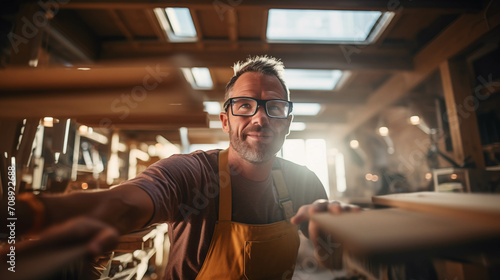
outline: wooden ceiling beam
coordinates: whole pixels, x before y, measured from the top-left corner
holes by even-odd
[[[198,13],[198,9],[194,8],[191,8],[190,11],[191,17],[193,21],[193,23],[195,27],[197,39],[196,45],[198,50],[203,50],[205,49],[205,45],[203,41],[204,35],[202,32],[202,25],[199,18]]]
[[[484,162],[484,157],[481,143],[480,132],[478,126],[477,116],[475,110],[467,110],[466,118],[460,112],[461,106],[467,98],[472,97],[470,87],[471,83],[466,63],[463,61],[456,61],[450,60],[443,62],[440,66],[440,70],[442,81],[447,113],[454,158],[457,163],[464,166],[469,162],[474,163],[476,168],[484,170],[485,166]]]
[[[167,42],[168,40],[167,36],[161,27],[152,9],[144,9],[143,11],[147,18],[150,25],[154,31],[159,41],[163,42]]]
[[[481,9],[481,1],[465,1],[443,0],[439,1],[431,0],[407,1],[367,0],[344,0],[340,1],[320,0],[302,1],[304,0],[279,0],[270,2],[265,0],[255,0],[251,1],[234,1],[232,6],[230,1],[227,5],[234,8],[252,8],[256,7],[265,9],[272,8],[309,9],[325,9],[348,10],[368,10],[395,11],[403,9],[407,11],[416,10],[435,10],[448,13],[465,12],[476,11]],[[152,0],[147,1],[137,0],[72,0],[65,4],[61,4],[53,2],[48,2],[47,5],[58,5],[59,8],[70,9],[138,9],[162,7],[181,7],[214,8],[214,1],[197,0],[193,0],[188,3],[173,0],[160,2]]]
[[[138,118],[155,116],[159,117],[174,116],[181,118],[185,115],[204,114],[202,100],[189,95],[180,89],[176,90],[161,86],[150,90],[139,85],[126,90],[120,89],[93,89],[82,91],[74,91],[68,90],[61,94],[39,94],[27,96],[23,94],[17,94],[13,96],[0,96],[0,118],[31,118],[50,116],[60,118],[71,118],[88,117],[118,119],[125,121]]]
[[[363,98],[350,97],[351,94],[342,93],[330,91],[302,91],[298,92],[291,90],[291,101],[299,103],[317,103],[335,105],[350,105],[348,106],[364,105],[367,99]],[[353,96],[364,96],[369,95],[366,93],[359,94],[357,93]]]
[[[134,37],[119,15],[117,11],[113,9],[108,9],[107,11],[108,13],[111,17],[113,21],[119,29],[127,39],[129,41],[133,41],[134,39]]]
[[[311,51],[327,54],[359,53],[382,54],[411,55],[410,51],[401,48],[414,47],[414,44],[406,41],[393,46],[385,47],[380,49],[372,45],[350,45],[330,44],[326,43],[322,44],[306,43],[269,43],[265,40],[243,39],[239,38],[238,43],[242,50],[251,51],[264,51],[268,50],[272,51],[295,52],[300,52]],[[107,41],[103,41],[102,46],[104,59],[123,56],[128,53],[133,56],[143,56],[168,53],[171,52],[188,52],[197,50],[195,43],[191,42],[177,42],[173,43],[159,42],[155,40],[145,39],[134,40],[141,47],[141,51],[135,51],[129,47],[128,42],[123,40]],[[224,51],[232,49],[228,46],[233,42],[227,39],[202,39],[196,43],[202,43],[207,45],[209,49]],[[112,52],[115,52],[114,56]]]
[[[342,53],[296,52],[274,51],[276,50],[264,51],[248,51],[244,50],[224,51],[215,50],[217,51],[204,50],[203,52],[197,51],[165,51],[159,50],[155,51],[145,48],[141,48],[141,52],[135,52],[129,48],[119,50],[115,48],[107,48],[101,56],[101,62],[108,60],[127,59],[140,57],[149,60],[167,64],[173,67],[230,67],[237,61],[244,60],[250,55],[269,55],[279,58],[283,61],[287,68],[318,69],[363,70],[373,70],[402,71],[413,70],[412,56],[408,55],[385,54],[377,55],[361,52],[348,55]]]
[[[235,9],[231,9],[227,11],[229,38],[231,42],[231,46],[235,51],[238,47],[238,42],[237,42],[239,37],[238,28],[238,24],[237,13]]]
[[[110,128],[124,130],[152,130],[175,129],[182,127],[199,128],[208,128],[208,118],[206,113],[200,114],[170,115],[143,115],[131,117],[123,120],[114,116],[108,116],[104,115],[100,116],[81,116],[73,118],[79,123],[96,128],[102,127],[103,128]]]
[[[61,91],[63,96],[65,92],[73,92],[107,89],[122,90],[127,93],[136,86],[142,86],[150,88],[157,87],[167,87],[171,90],[181,89],[187,83],[180,79],[180,73],[177,69],[163,65],[157,62],[148,64],[137,64],[132,63],[109,65],[98,65],[84,64],[76,66],[72,68],[66,67],[37,68],[31,67],[12,67],[0,71],[1,80],[0,85],[1,96],[12,95],[25,95],[56,94]],[[78,67],[91,67],[91,71],[80,71],[76,69]],[[29,78],[29,83],[25,82]]]
[[[126,38],[128,42],[132,43],[133,48],[136,49],[138,48],[138,44],[134,41],[134,37],[132,33],[131,33],[129,29],[116,10],[112,9],[108,9],[107,11],[110,16],[120,31]]]
[[[43,26],[29,38],[32,40],[27,40],[24,35],[22,38],[23,30],[24,27],[26,30],[26,24],[21,21],[29,18],[33,18],[38,11],[38,8],[34,5],[21,5],[16,21],[13,25],[15,28],[12,32],[8,34],[8,37],[11,41],[10,48],[11,46],[10,53],[11,53],[9,62],[10,66],[28,66],[36,61],[38,63],[39,54],[43,44],[44,33],[46,33],[47,25]],[[6,43],[4,47],[8,47]],[[5,36],[3,39],[7,39]],[[12,39],[16,38],[15,41]]]

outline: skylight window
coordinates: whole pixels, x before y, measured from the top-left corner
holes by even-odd
[[[317,103],[295,103],[294,101],[293,106],[293,112],[292,110],[293,115],[297,116],[301,115],[302,116],[314,116],[318,114],[321,108],[321,105]]]
[[[338,70],[320,70],[298,69],[286,69],[284,73],[285,78],[287,85],[289,89],[306,90],[333,90],[339,81],[342,75],[342,71]]]
[[[197,33],[190,12],[189,8],[155,8],[154,11],[157,18],[162,28],[167,35],[170,41],[179,42],[192,42],[197,40]]]
[[[394,15],[392,12],[369,11],[350,11],[328,10],[310,10],[288,9],[269,9],[267,33],[268,42],[297,42],[307,43],[316,42],[329,43],[362,44],[368,44],[374,41],[385,28]]]
[[[213,84],[209,69],[205,67],[194,67],[192,68],[181,68],[182,71],[186,79],[191,85],[193,89],[211,89],[213,86]]]
[[[213,101],[205,101],[203,102],[205,109],[205,110],[208,114],[213,115],[219,115],[219,114],[221,111],[221,107],[219,102]]]

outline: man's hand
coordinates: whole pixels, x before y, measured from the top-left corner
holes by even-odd
[[[82,216],[71,219],[63,223],[52,226],[48,228],[39,235],[37,239],[33,240],[16,241],[14,258],[11,258],[6,254],[12,249],[10,245],[0,250],[0,279],[28,280],[39,279],[52,279],[51,275],[56,274],[65,267],[88,257],[93,257],[113,248],[117,243],[119,236],[118,230],[98,220]],[[86,279],[88,271],[82,271],[83,275],[83,279]],[[15,269],[15,274],[8,270],[9,266]]]
[[[304,234],[309,237],[314,246],[317,259],[326,267],[338,269],[342,266],[342,257],[340,244],[334,242],[333,238],[328,234],[326,234],[320,230],[318,226],[313,222],[309,222],[311,215],[318,213],[327,212],[333,215],[344,213],[361,211],[361,209],[357,206],[336,201],[329,201],[324,199],[320,199],[311,204],[302,206],[294,217],[291,218],[291,223],[298,225],[309,221],[308,232]]]
[[[59,247],[68,247],[81,245],[85,245],[85,254],[95,256],[112,249],[117,243],[119,236],[118,230],[111,226],[101,221],[87,217],[81,216],[69,220],[63,223],[51,226],[41,233],[38,240],[32,243],[44,249],[56,249]]]
[[[347,204],[337,201],[329,201],[324,199],[320,199],[311,204],[300,207],[296,215],[291,218],[291,222],[297,225],[302,223],[308,221],[311,215],[316,213],[327,212],[334,214],[339,214],[349,212],[358,212],[362,209],[355,205]]]

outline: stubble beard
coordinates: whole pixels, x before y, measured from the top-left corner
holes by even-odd
[[[240,138],[236,132],[232,130],[230,123],[229,125],[229,131],[230,141],[233,148],[241,157],[251,163],[256,164],[260,164],[268,161],[272,159],[277,153],[280,149],[284,141],[284,136],[281,135],[281,133],[273,135],[276,137],[272,143],[268,144],[258,142],[254,145],[249,145],[249,143],[245,141],[247,133],[252,131],[256,132],[269,131],[269,128],[257,126],[243,130]],[[281,141],[277,138],[282,139]]]

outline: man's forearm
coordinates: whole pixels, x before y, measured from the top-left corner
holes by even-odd
[[[125,185],[112,189],[99,192],[78,192],[67,195],[50,194],[46,194],[35,197],[31,196],[28,200],[24,199],[19,199],[16,203],[16,233],[20,235],[28,233],[35,233],[51,225],[60,223],[75,217],[82,216],[87,216],[104,222],[114,227],[122,234],[138,229],[146,225],[153,213],[153,205],[151,199],[147,193],[138,187],[130,185]],[[6,206],[0,210],[2,216],[8,217],[8,213],[5,212],[8,207]],[[42,207],[35,207],[38,203]],[[36,225],[42,222],[42,225]]]
[[[125,185],[113,189],[100,192],[88,192],[74,193],[69,195],[51,196],[43,196],[42,200],[46,207],[48,224],[53,224],[62,222],[70,218],[82,215],[89,216],[105,222],[113,226],[118,229],[120,233],[124,233],[141,228],[148,222],[152,215],[153,211],[153,206],[150,197],[141,189],[137,187],[129,185]]]

